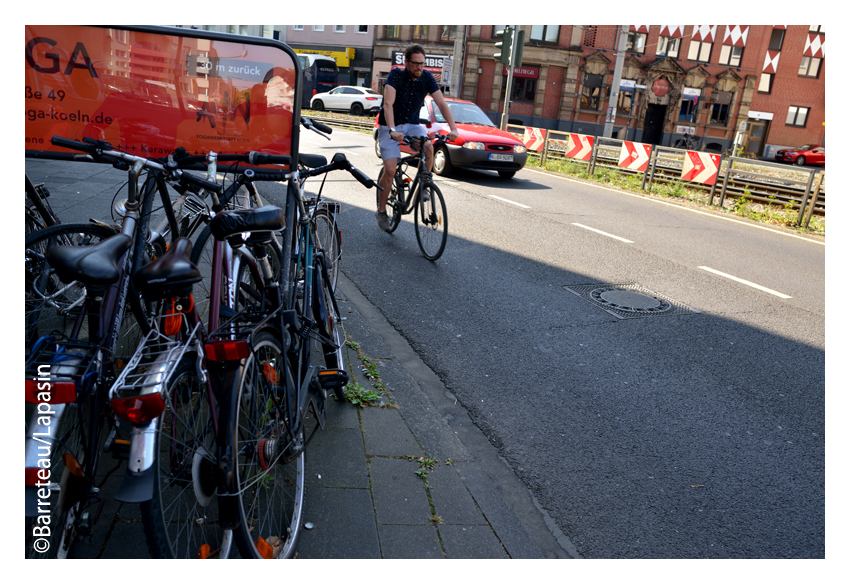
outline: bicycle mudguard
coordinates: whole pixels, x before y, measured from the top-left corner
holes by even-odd
[[[154,495],[154,489],[156,477],[155,467],[151,466],[142,472],[133,472],[128,468],[120,488],[115,496],[116,500],[127,503],[140,503],[148,501],[152,499]]]

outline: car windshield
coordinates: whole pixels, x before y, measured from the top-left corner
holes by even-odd
[[[477,105],[472,104],[446,101],[456,123],[473,124],[494,127],[495,125]],[[442,123],[446,122],[439,108],[435,107],[434,110],[436,122]]]
[[[813,149],[817,146],[813,145],[803,145],[799,147],[798,150],[808,150]]]

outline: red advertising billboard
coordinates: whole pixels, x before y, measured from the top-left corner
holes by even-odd
[[[53,135],[76,140],[86,137],[104,140],[130,153],[142,156],[164,156],[180,146],[197,155],[210,151],[224,153],[259,151],[275,154],[290,154],[293,149],[293,116],[297,86],[300,82],[294,53],[279,42],[262,39],[245,39],[234,35],[210,34],[198,39],[198,33],[160,27],[132,29],[86,26],[58,26],[26,25],[25,30],[26,150],[46,153],[68,152],[49,143]]]

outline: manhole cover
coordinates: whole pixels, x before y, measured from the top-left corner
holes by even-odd
[[[617,317],[621,319],[655,316],[689,314],[701,312],[685,305],[665,297],[638,284],[605,284],[571,285],[563,287]]]

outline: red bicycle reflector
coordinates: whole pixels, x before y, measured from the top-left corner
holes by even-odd
[[[150,394],[132,397],[118,398],[111,399],[111,405],[114,412],[118,417],[134,425],[145,425],[160,415],[164,410],[165,405],[161,394],[157,393]]]
[[[256,548],[258,552],[263,559],[273,559],[274,548],[266,542],[264,538],[259,537],[256,542]]]
[[[39,480],[38,473],[39,468],[25,468],[25,486],[35,486]],[[49,471],[42,474],[49,476]]]
[[[202,544],[199,549],[197,553],[197,559],[209,559],[210,555],[210,548],[209,544]]]
[[[63,453],[63,460],[65,465],[73,475],[79,478],[83,478],[83,472],[81,467],[76,459],[73,454],[69,453]]]
[[[246,341],[238,341],[229,340],[225,341],[218,341],[205,344],[205,353],[208,360],[215,361],[227,361],[240,360],[248,357],[249,353],[248,345]]]
[[[47,402],[54,404],[74,403],[76,399],[76,386],[74,382],[70,381],[53,382],[28,379],[25,382],[25,402],[35,404]]]

